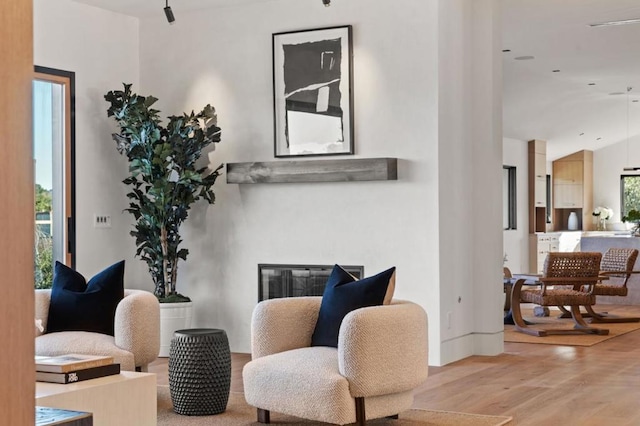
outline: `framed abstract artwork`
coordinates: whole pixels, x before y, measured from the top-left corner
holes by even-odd
[[[352,26],[347,26],[335,27],[273,34],[273,76],[275,157],[286,157],[354,154],[353,132],[352,57]]]

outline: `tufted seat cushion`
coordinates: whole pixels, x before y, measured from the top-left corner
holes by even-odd
[[[64,355],[70,353],[77,353],[110,356],[114,357],[114,363],[119,363],[121,366],[121,370],[132,371],[136,368],[133,353],[120,348],[115,345],[113,336],[97,333],[78,331],[61,332],[49,333],[38,337],[35,341],[37,354],[43,356],[55,356]]]
[[[274,354],[255,359],[244,367],[243,375],[246,401],[250,404],[268,410],[314,420],[337,424],[347,424],[355,421],[355,406],[349,390],[349,383],[345,377],[340,374],[338,362],[338,349],[329,347],[306,347]],[[405,392],[366,398],[366,410],[367,418],[377,418],[396,414],[409,408],[413,401],[412,390]]]

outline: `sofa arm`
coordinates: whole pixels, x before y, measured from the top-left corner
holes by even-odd
[[[160,322],[159,303],[156,297],[150,292],[138,290],[125,290],[125,296],[116,307],[114,330],[115,345],[134,354],[135,367],[143,367],[157,358],[160,346]]]
[[[265,300],[259,303],[253,311],[251,329],[251,342],[252,360],[268,355],[294,349],[310,346],[313,333],[317,320],[322,297],[291,297]]]
[[[46,333],[50,301],[51,299],[51,289],[35,289],[35,319],[42,320],[42,327]],[[36,328],[36,332],[35,336],[37,337],[45,333]]]
[[[428,372],[427,314],[417,303],[394,300],[391,305],[387,305],[363,308],[352,311],[344,318],[340,328],[338,341],[339,371],[349,382],[352,397],[366,397],[407,391],[415,388],[426,380]]]

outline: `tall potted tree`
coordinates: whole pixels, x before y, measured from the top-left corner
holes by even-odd
[[[127,195],[130,204],[126,211],[132,214],[135,220],[134,228],[130,233],[135,239],[136,255],[147,263],[155,288],[154,292],[161,303],[161,347],[160,356],[168,356],[168,348],[175,328],[189,328],[192,305],[190,300],[176,291],[178,260],[187,260],[188,250],[181,246],[180,226],[187,218],[191,206],[201,198],[213,205],[215,197],[212,187],[220,173],[222,165],[214,170],[196,164],[207,146],[220,141],[221,130],[217,125],[216,110],[210,105],[206,105],[201,112],[168,117],[168,123],[163,126],[156,109],[151,106],[158,100],[151,96],[141,96],[132,92],[130,84],[124,84],[124,90],[109,91],[104,97],[110,105],[107,111],[108,117],[114,117],[121,131],[113,134],[119,153],[128,157],[130,176],[122,181],[132,190]],[[181,323],[185,319],[188,323]]]

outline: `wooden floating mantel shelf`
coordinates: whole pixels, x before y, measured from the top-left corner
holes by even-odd
[[[300,160],[290,161],[289,160],[265,162],[227,163],[226,168],[227,183],[242,184],[267,183],[291,183],[324,182],[369,181],[382,180],[397,180],[397,158],[350,158],[352,159],[312,160],[304,161]]]

